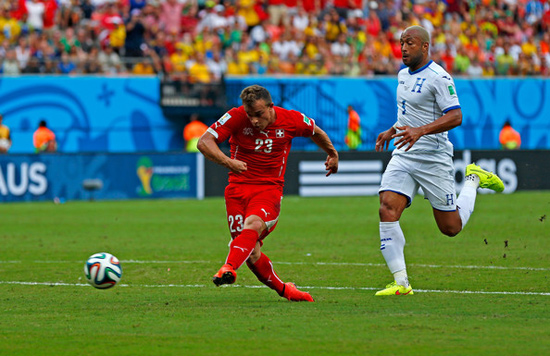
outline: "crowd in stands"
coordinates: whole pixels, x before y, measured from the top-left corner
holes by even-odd
[[[474,77],[510,76],[550,76],[550,1],[544,0],[205,0],[2,0],[0,7],[0,68],[3,75],[37,74],[155,74],[189,83],[208,83],[219,80],[223,75],[264,74],[368,76],[377,75],[394,75],[401,68],[400,37],[402,30],[411,25],[421,25],[428,29],[432,36],[431,57],[453,74]]]

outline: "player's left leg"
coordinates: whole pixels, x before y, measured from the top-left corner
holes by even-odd
[[[494,173],[484,170],[480,167],[470,163],[466,168],[464,184],[456,201],[456,211],[441,211],[437,210],[437,206],[432,203],[434,210],[434,216],[441,232],[449,236],[454,236],[460,232],[466,225],[470,217],[474,210],[478,188],[487,188],[499,192],[504,191],[504,185],[500,178]],[[450,208],[454,204],[453,200],[454,182],[452,178],[452,182],[440,183],[438,187],[443,187],[448,186],[449,193],[440,195],[446,197],[448,203],[450,199]],[[439,207],[447,208],[439,204]]]

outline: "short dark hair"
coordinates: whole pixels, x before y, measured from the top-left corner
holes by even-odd
[[[45,120],[41,120],[39,123],[39,127],[46,127],[47,125],[46,121]]]
[[[272,99],[269,91],[265,88],[259,85],[252,85],[247,87],[241,92],[240,97],[242,101],[244,106],[249,106],[253,105],[256,101],[260,100],[264,100],[267,105],[272,104]]]

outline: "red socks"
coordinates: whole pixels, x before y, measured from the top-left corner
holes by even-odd
[[[271,261],[265,254],[261,253],[260,259],[254,264],[247,262],[247,264],[250,269],[257,277],[259,281],[260,281],[270,288],[276,291],[279,295],[283,296],[284,287],[284,283],[278,276],[275,272],[272,265]]]
[[[240,235],[231,241],[230,246],[230,250],[227,258],[226,263],[231,265],[235,271],[248,259],[254,248],[259,237],[257,232],[251,229],[243,229]]]
[[[284,287],[284,283],[274,271],[271,260],[266,255],[262,253],[259,259],[254,265],[247,261],[247,260],[255,247],[259,236],[257,232],[251,229],[244,229],[239,236],[232,240],[230,244],[230,250],[226,262],[232,266],[235,271],[246,261],[249,268],[256,276],[259,280],[270,288],[276,291],[279,295],[283,296]]]

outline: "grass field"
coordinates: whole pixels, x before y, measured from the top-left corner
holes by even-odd
[[[226,258],[228,239],[223,199],[138,201],[1,204],[0,261],[0,355],[381,355],[396,354],[419,355],[544,355],[550,353],[550,222],[542,217],[550,215],[550,192],[534,192],[509,195],[479,195],[475,212],[465,230],[453,239],[439,234],[428,203],[418,196],[400,222],[407,239],[406,256],[414,297],[374,297],[374,292],[392,280],[379,250],[377,198],[285,198],[278,228],[266,240],[263,250],[272,260],[282,280],[291,281],[312,294],[316,303],[291,303],[261,285],[246,267],[240,269],[236,286],[216,288],[210,279]],[[98,290],[86,285],[82,266],[89,255],[105,250],[119,257],[124,271],[121,284],[109,290]]]

